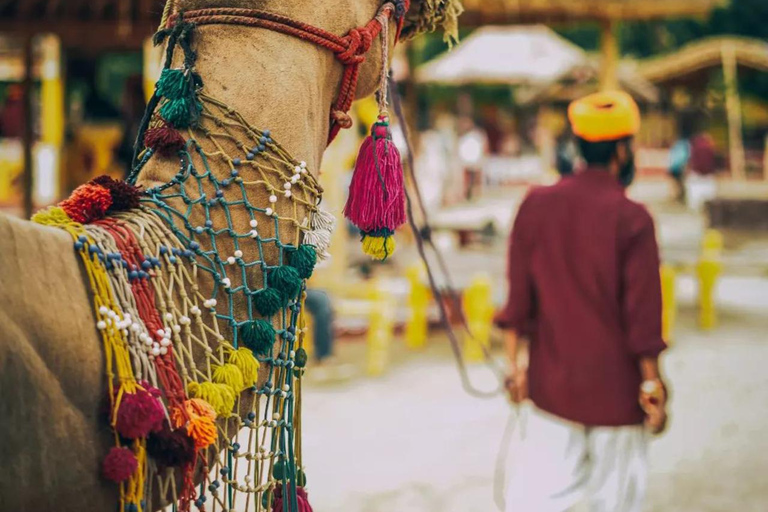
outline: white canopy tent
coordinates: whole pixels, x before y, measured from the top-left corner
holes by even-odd
[[[565,39],[543,24],[524,26],[486,26],[475,31],[453,50],[419,67],[416,71],[416,81],[422,83],[439,83],[452,85],[481,84],[532,85],[552,82],[569,72],[575,66],[588,63],[587,55],[581,48]]]

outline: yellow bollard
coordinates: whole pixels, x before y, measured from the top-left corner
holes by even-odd
[[[415,350],[424,348],[428,334],[428,308],[430,297],[429,289],[423,282],[424,271],[423,264],[414,264],[406,269],[406,275],[410,285],[410,292],[408,298],[408,317],[405,328],[405,339],[407,348]]]
[[[676,290],[675,286],[676,280],[676,271],[670,264],[662,264],[660,269],[662,298],[662,336],[667,345],[672,345],[673,340],[672,336],[674,329],[677,311],[676,294]]]
[[[382,288],[375,279],[371,284],[371,289],[369,295],[371,303],[367,344],[367,358],[366,371],[369,376],[380,376],[386,371],[389,361],[389,350],[393,333],[393,324],[394,306],[390,293]]]
[[[722,253],[723,241],[722,234],[716,230],[707,230],[702,240],[702,256],[696,267],[699,284],[699,325],[704,330],[711,330],[716,326],[717,318],[715,299],[716,282],[722,271]]]
[[[484,273],[473,278],[469,286],[464,293],[462,305],[471,335],[466,334],[464,341],[464,352],[466,360],[475,362],[483,360],[484,356],[483,346],[489,350],[493,313],[493,309],[490,278]]]

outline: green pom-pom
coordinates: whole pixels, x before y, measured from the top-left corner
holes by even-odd
[[[304,471],[299,469],[297,472],[297,476],[296,480],[299,487],[305,487],[307,483],[307,479],[306,475]]]
[[[276,337],[276,332],[272,324],[264,320],[260,320],[249,321],[243,324],[240,328],[240,335],[243,345],[250,349],[256,354],[264,356],[268,355],[271,351]]]
[[[317,262],[317,252],[313,246],[304,244],[299,246],[296,250],[290,253],[290,265],[297,270],[300,277],[306,279],[310,278]]]
[[[302,280],[297,270],[291,266],[283,265],[270,271],[268,279],[269,286],[277,290],[288,300],[295,300],[301,290],[302,284]]]
[[[198,120],[202,110],[202,106],[200,102],[194,98],[190,99],[186,97],[181,97],[176,99],[170,100],[164,103],[160,110],[161,117],[176,128],[186,128],[192,125]]]
[[[277,480],[283,480],[285,476],[285,461],[279,460],[274,463],[273,470],[273,477]]]
[[[299,348],[296,352],[294,360],[295,364],[299,369],[305,367],[308,359],[307,351],[303,348]]]
[[[168,99],[176,99],[187,96],[190,90],[190,83],[183,70],[177,69],[164,69],[156,85],[157,94]]]
[[[256,309],[260,315],[267,317],[271,316],[278,312],[285,306],[287,301],[281,292],[274,288],[268,288],[258,291],[253,297],[253,302]]]
[[[263,493],[262,500],[262,507],[268,510],[271,510],[272,500],[272,491],[273,490],[269,489]]]

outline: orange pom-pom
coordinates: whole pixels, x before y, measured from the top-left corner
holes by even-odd
[[[187,426],[187,432],[194,442],[196,449],[206,448],[215,442],[217,438],[217,430],[214,420],[206,416],[198,416],[191,419],[190,420]]]
[[[103,218],[112,203],[112,198],[109,190],[101,186],[93,184],[85,184],[75,189],[69,198],[61,202],[60,206],[73,221],[83,224],[88,223]]]
[[[202,399],[194,398],[185,401],[182,409],[178,407],[174,407],[171,412],[171,420],[174,428],[178,428],[182,427],[190,420],[199,417],[205,417],[215,421],[217,416],[215,411],[209,403]]]

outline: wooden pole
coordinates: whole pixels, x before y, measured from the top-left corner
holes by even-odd
[[[726,93],[726,106],[728,126],[729,154],[730,165],[732,178],[740,180],[745,179],[745,157],[742,136],[742,125],[741,106],[737,78],[737,63],[735,49],[731,43],[724,43],[721,49],[721,53]]]
[[[601,92],[602,91],[619,89],[618,75],[619,51],[618,41],[616,35],[616,21],[610,18],[601,20],[601,58],[599,74],[599,84]]]
[[[33,203],[34,171],[32,158],[33,148],[33,127],[34,123],[32,118],[33,68],[33,35],[30,33],[25,35],[24,40],[24,57],[23,102],[23,138],[22,136],[24,166],[23,171],[23,212],[26,219],[30,218],[34,207]]]

